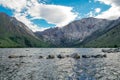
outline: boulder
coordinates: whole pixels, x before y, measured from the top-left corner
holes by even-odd
[[[100,54],[92,56],[94,58],[102,58],[107,57],[106,54],[102,55],[103,54]]]
[[[102,49],[102,52],[107,53],[115,53],[120,52],[120,48],[114,48],[116,49],[111,48],[113,49]]]
[[[67,58],[71,56],[70,55],[66,55]]]
[[[80,55],[78,53],[74,53],[70,56],[75,59],[80,59]]]
[[[106,58],[108,56],[106,54],[102,55],[103,54],[99,54],[95,55],[82,55],[82,58]]]
[[[43,57],[44,56],[39,56],[39,59],[42,59]]]
[[[88,55],[82,55],[82,58],[90,58],[92,56]]]
[[[12,55],[8,56],[8,58],[18,58],[20,57],[15,55]]]
[[[65,58],[65,56],[61,54],[60,54],[56,56],[58,57],[57,58],[61,59]]]
[[[7,57],[10,58],[22,58],[27,56],[19,55],[21,56],[15,55],[11,55]]]
[[[20,54],[19,58],[22,58],[27,56],[21,55]]]
[[[48,55],[46,59],[54,59],[56,57],[53,55]]]

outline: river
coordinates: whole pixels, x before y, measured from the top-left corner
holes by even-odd
[[[101,50],[101,48],[0,48],[0,80],[120,80],[120,53],[103,53]],[[80,57],[80,59],[75,59],[70,57],[66,57],[62,59],[58,59],[56,56],[56,55],[61,54],[66,55],[70,55],[74,53],[77,53],[81,55],[92,55],[101,54],[105,54],[108,56],[105,58],[84,58]],[[49,54],[51,55],[55,55],[55,58],[53,59],[46,59],[46,58]],[[9,58],[10,55],[23,56],[25,57],[17,58]],[[39,58],[39,56],[43,56],[43,58]]]

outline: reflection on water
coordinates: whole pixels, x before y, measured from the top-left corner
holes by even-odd
[[[47,55],[51,54],[55,55],[59,54],[68,55],[75,53],[79,53],[80,55],[85,54],[103,54],[100,49],[88,48],[90,49],[84,48],[85,49],[81,48],[82,49],[76,48],[45,48],[47,49],[41,48],[21,48],[17,49],[15,48],[9,49],[5,48],[7,49],[0,49],[0,80],[120,80],[120,53],[114,54],[116,53],[113,53],[107,54],[107,58],[84,58],[76,59],[78,60],[68,57],[67,57],[63,59],[53,58],[55,59],[46,59]],[[9,55],[23,55],[27,57],[15,58],[8,58]],[[43,58],[39,60],[39,56],[43,56]]]

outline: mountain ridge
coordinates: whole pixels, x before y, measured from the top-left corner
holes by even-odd
[[[39,37],[43,39],[43,40],[47,42],[47,41],[52,43],[53,44],[55,45],[53,46],[60,47],[75,47],[76,44],[79,44],[83,42],[87,37],[92,36],[92,34],[98,31],[100,36],[100,33],[102,36],[103,32],[105,32],[113,28],[116,24],[120,23],[120,19],[115,20],[99,19],[91,17],[89,18],[84,18],[80,20],[74,21],[71,23],[61,28],[51,28],[46,30],[42,32],[36,32],[35,34]]]
[[[0,47],[37,47],[120,47],[120,35],[119,31],[120,29],[120,18],[119,18],[115,20],[100,19],[92,17],[86,18],[82,18],[84,19],[74,21],[65,26],[64,26],[61,28],[57,27],[53,28],[50,28],[40,32],[34,32],[28,28],[25,24],[19,21],[15,18],[8,15],[0,12]],[[106,44],[108,41],[110,45]],[[109,40],[113,40],[113,42],[111,41]],[[113,33],[115,34],[112,34]]]
[[[31,30],[24,24],[16,19],[16,18],[8,16],[8,15],[4,13],[0,13],[0,47],[45,47],[44,43],[45,45],[45,43],[36,36],[32,31],[33,30]],[[47,44],[46,45],[47,47]]]

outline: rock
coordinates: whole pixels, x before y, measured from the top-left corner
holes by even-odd
[[[80,59],[80,55],[77,53],[75,53],[70,56],[75,59]]]
[[[20,67],[20,64],[16,63],[15,66]]]
[[[67,55],[66,55],[67,58],[71,56]]]
[[[22,61],[22,62],[19,63],[26,63]]]
[[[107,57],[106,54],[102,55],[103,54],[99,54],[97,55],[93,55],[90,57],[97,58],[103,58]]]
[[[102,49],[102,52],[107,53],[112,53],[113,51],[113,49],[107,49],[109,50]]]
[[[105,54],[102,56],[106,58],[108,56]]]
[[[27,56],[20,55],[19,58],[22,58]]]
[[[39,56],[39,59],[42,59],[43,57],[44,56]]]
[[[10,58],[22,58],[27,56],[19,55],[21,56],[11,55],[7,57]]]
[[[54,59],[56,57],[53,55],[48,55],[46,59]]]
[[[82,58],[106,58],[108,56],[106,54],[102,55],[103,54],[99,54],[95,55],[82,55]]]
[[[90,58],[90,56],[88,55],[82,55],[82,58]]]
[[[120,48],[117,48],[113,49],[109,49],[105,50],[107,49],[102,49],[102,52],[107,53],[115,53],[120,52]]]
[[[114,48],[114,52],[120,52],[120,48],[116,48],[115,50]]]
[[[57,58],[61,59],[65,58],[64,55],[60,54],[56,56],[58,57]]]
[[[8,58],[18,58],[20,57],[15,55],[12,55],[8,56]]]

